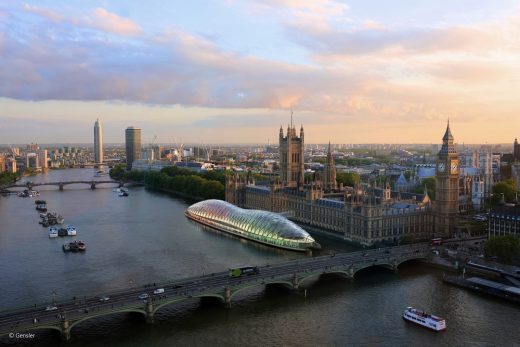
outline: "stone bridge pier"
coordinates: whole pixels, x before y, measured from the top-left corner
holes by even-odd
[[[64,184],[61,182],[59,182],[59,190],[62,191],[64,190]]]
[[[294,273],[292,280],[292,289],[296,291],[299,289],[299,280],[296,273]]]
[[[224,296],[224,302],[226,307],[231,307],[231,289],[230,287],[226,287],[225,289]]]
[[[65,318],[62,320],[61,329],[61,333],[62,339],[66,341],[70,340],[71,336],[70,330],[70,326],[69,322],[67,318]]]
[[[150,297],[147,299],[146,306],[146,322],[150,324],[153,323],[154,323],[154,313],[152,300]]]
[[[92,180],[90,188],[92,190],[96,189],[96,185],[94,180],[93,182]]]

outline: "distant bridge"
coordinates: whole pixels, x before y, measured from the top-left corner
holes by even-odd
[[[148,323],[152,323],[156,312],[166,306],[192,298],[214,298],[222,302],[226,307],[230,307],[232,299],[236,294],[253,287],[271,285],[281,285],[293,290],[297,290],[311,279],[316,279],[325,274],[334,274],[352,279],[358,271],[371,267],[382,267],[396,272],[401,263],[416,259],[427,259],[431,253],[429,246],[424,244],[418,244],[331,255],[293,260],[271,265],[260,266],[258,274],[239,277],[229,277],[228,271],[177,280],[152,287],[131,288],[115,292],[105,293],[107,300],[100,300],[100,295],[58,302],[54,304],[58,309],[47,311],[45,305],[36,305],[9,311],[0,312],[0,336],[42,329],[58,330],[65,340],[70,339],[72,328],[81,323],[99,317],[122,312],[136,312],[142,314]],[[150,295],[145,301],[137,297],[144,293]],[[163,288],[164,292],[157,294],[152,293],[157,288]]]
[[[30,190],[38,186],[58,186],[60,190],[64,190],[64,185],[79,184],[83,184],[90,185],[90,189],[96,189],[96,185],[101,184],[116,184],[120,187],[123,187],[125,183],[123,181],[105,180],[76,180],[74,181],[70,181],[48,182],[39,182],[41,183],[33,182],[26,182],[22,184],[13,184],[5,188],[4,191],[8,191],[9,188],[25,188]]]

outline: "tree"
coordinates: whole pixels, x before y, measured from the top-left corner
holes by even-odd
[[[416,241],[415,237],[412,235],[405,235],[400,238],[400,244],[402,245],[415,243]]]
[[[498,182],[492,189],[493,195],[490,202],[494,205],[498,205],[501,201],[502,193],[504,196],[505,202],[510,203],[515,201],[517,189],[516,183],[513,179],[509,179],[504,181]]]
[[[423,180],[420,185],[415,188],[414,192],[418,194],[423,194],[424,192],[424,187],[426,186],[429,197],[433,200],[435,200],[436,180],[434,177],[430,177]]]
[[[21,174],[18,172],[17,173],[3,172],[4,173],[0,173],[0,186],[6,186],[11,184],[15,182],[18,180]]]
[[[109,175],[110,177],[115,180],[121,180],[124,178],[125,170],[125,165],[123,164],[116,164],[111,170],[110,168]]]
[[[496,256],[500,262],[507,263],[511,263],[513,259],[520,256],[520,244],[519,240],[516,236],[512,235],[507,235],[503,236],[495,236],[490,238],[484,245],[484,249],[486,258]]]
[[[338,184],[341,183],[345,186],[353,187],[359,184],[361,180],[359,174],[355,173],[337,173],[336,178]]]

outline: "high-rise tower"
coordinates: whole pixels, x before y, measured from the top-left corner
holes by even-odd
[[[324,176],[323,181],[324,187],[326,191],[331,191],[336,189],[337,187],[336,174],[336,169],[333,156],[332,157],[331,145],[329,141],[327,156],[327,160],[326,165],[324,169]]]
[[[131,171],[133,161],[140,159],[141,155],[141,129],[136,127],[131,126],[126,129],[125,134],[126,151],[127,169]]]
[[[443,236],[445,237],[452,236],[456,229],[457,217],[459,206],[458,193],[459,195],[459,156],[455,149],[454,142],[454,138],[451,132],[448,120],[447,128],[443,138],[443,143],[437,159],[436,170],[436,192],[435,211],[436,215],[435,230],[435,236]]]
[[[94,128],[94,159],[95,163],[103,163],[103,139],[102,126],[101,122],[98,117],[95,123]]]
[[[284,138],[283,130],[280,126],[279,141],[280,173],[280,176],[283,186],[292,187],[303,187],[304,181],[304,133],[303,126],[301,126],[300,133],[300,137],[297,136],[295,127],[291,125],[287,129],[287,134]]]
[[[515,137],[515,141],[513,145],[513,150],[514,160],[518,162],[520,162],[520,144],[519,144],[517,139]]]

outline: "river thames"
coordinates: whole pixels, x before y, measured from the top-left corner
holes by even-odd
[[[228,309],[216,301],[190,301],[158,311],[155,324],[147,325],[140,315],[118,314],[84,322],[73,328],[71,341],[62,342],[56,332],[37,330],[33,339],[0,338],[0,345],[45,346],[90,346],[102,344],[108,346],[275,346],[320,346],[369,345],[373,346],[434,345],[456,346],[467,345],[504,346],[520,344],[520,307],[443,284],[441,271],[413,262],[401,266],[397,274],[383,269],[363,270],[353,282],[340,277],[326,276],[310,284],[306,289],[296,293],[277,287],[260,288],[242,293]],[[272,263],[311,255],[276,249],[239,239],[200,226],[184,217],[184,210],[193,202],[137,187],[129,187],[130,197],[120,197],[113,191],[114,185],[92,190],[86,185],[66,186],[63,192],[52,186],[38,188],[50,211],[56,211],[77,228],[78,234],[74,239],[86,241],[86,253],[64,253],[61,248],[64,238],[48,239],[48,229],[39,225],[33,198],[0,197],[0,310],[87,295],[213,272],[222,271],[231,267]],[[403,321],[400,314],[408,306],[417,307],[447,318],[447,331],[435,333]],[[93,178],[94,169],[67,169],[27,178],[33,182],[71,180],[104,180],[109,177]],[[313,235],[324,248],[315,255],[356,250],[352,246],[318,235]]]

